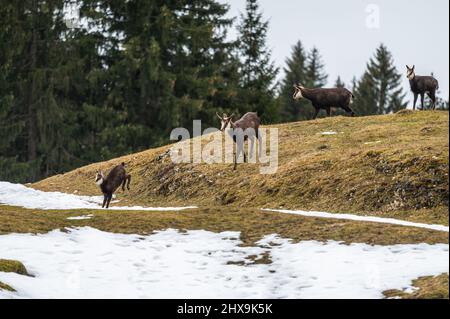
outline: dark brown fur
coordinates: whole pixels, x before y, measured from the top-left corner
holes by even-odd
[[[128,190],[130,190],[131,175],[127,175],[125,168],[125,163],[123,163],[115,167],[111,170],[106,178],[104,177],[103,172],[99,171],[96,177],[96,182],[103,178],[103,182],[99,185],[101,190],[104,195],[104,199],[103,203],[102,208],[109,208],[110,202],[115,191],[122,185],[122,190],[125,191],[125,184]]]
[[[355,113],[350,107],[351,102],[354,97],[352,93],[348,90],[344,88],[318,88],[310,89],[297,85],[293,87],[295,87],[296,91],[293,98],[295,98],[296,93],[300,90],[304,99],[310,100],[315,110],[315,114],[313,119],[316,119],[319,112],[322,109],[326,110],[328,116],[331,116],[331,108],[341,108],[355,117]]]
[[[424,108],[424,102],[425,94],[427,94],[433,103],[431,107],[434,111],[436,104],[436,92],[439,88],[439,84],[437,80],[432,76],[421,76],[415,75],[415,65],[411,68],[407,66],[407,74],[410,84],[410,88],[414,95],[414,100],[413,109],[416,109],[417,100],[419,95],[421,96],[421,110],[425,109]],[[409,78],[410,76],[413,78]]]

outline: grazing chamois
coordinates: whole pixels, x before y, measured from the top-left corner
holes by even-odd
[[[353,101],[354,95],[348,90],[344,88],[313,88],[315,89],[306,88],[302,85],[296,84],[294,87],[295,91],[293,96],[294,100],[298,100],[304,98],[310,101],[315,109],[315,113],[313,119],[316,119],[321,109],[325,109],[328,116],[331,116],[331,107],[344,109],[347,113],[351,113],[351,116],[355,116],[355,112],[350,108],[350,105]]]
[[[421,97],[421,110],[425,109],[424,108],[424,98],[426,93],[432,101],[432,110],[435,110],[436,102],[436,92],[439,88],[439,84],[437,80],[432,76],[417,76],[415,73],[415,64],[411,68],[406,64],[407,72],[407,78],[409,79],[411,91],[414,93],[414,99],[413,110],[415,110],[417,101],[419,94]]]
[[[259,140],[259,150],[261,153],[261,144],[259,132],[261,121],[257,114],[258,113],[250,112],[245,114],[242,118],[235,122],[232,121],[234,113],[230,116],[224,113],[221,117],[217,112],[216,114],[221,121],[221,132],[225,131],[229,126],[232,130],[228,131],[233,140],[236,144],[236,156],[234,162],[234,171],[237,167],[237,162],[241,152],[243,154],[245,163],[247,159],[244,149],[244,141],[250,139],[251,143],[251,154],[253,154],[253,150],[254,146],[255,138]]]
[[[97,171],[95,182],[100,188],[104,196],[102,208],[109,208],[110,202],[112,198],[114,192],[122,185],[122,190],[125,191],[125,184],[128,190],[130,190],[131,175],[127,174],[125,168],[125,163],[123,163],[115,167],[111,170],[106,178],[102,170]]]

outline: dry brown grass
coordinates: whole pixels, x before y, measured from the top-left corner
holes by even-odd
[[[448,243],[448,233],[415,228],[382,224],[306,217],[261,211],[257,209],[241,209],[230,207],[224,209],[216,208],[204,208],[180,212],[143,212],[86,210],[76,211],[53,211],[31,210],[16,207],[0,206],[0,234],[17,233],[45,233],[54,229],[62,229],[68,227],[79,227],[88,226],[108,232],[131,234],[150,234],[155,231],[168,229],[189,230],[205,230],[213,232],[234,231],[242,232],[240,238],[244,245],[253,246],[266,235],[278,234],[282,237],[291,239],[296,242],[303,240],[312,240],[325,241],[329,240],[342,241],[346,243],[363,243],[379,245],[426,243]],[[67,217],[83,215],[84,214],[93,214],[94,218],[87,220],[67,220]]]
[[[232,172],[232,165],[195,165],[191,164],[175,165],[167,157],[159,158],[168,150],[168,146],[122,157],[106,162],[93,164],[64,174],[52,177],[32,185],[36,189],[91,195],[99,195],[99,190],[93,182],[94,173],[98,168],[109,169],[125,160],[133,178],[131,192],[118,193],[122,205],[134,204],[147,205],[195,205],[208,207],[217,206],[288,208],[386,216],[422,222],[448,224],[448,175],[449,153],[448,142],[449,120],[448,112],[410,112],[392,115],[354,118],[338,117],[275,126],[280,129],[279,171],[273,175],[260,175],[258,165],[241,164],[236,172]],[[323,136],[321,132],[331,130],[340,134]]]
[[[449,299],[449,277],[448,273],[433,277],[424,277],[414,280],[412,286],[416,288],[417,290],[411,293],[409,293],[399,290],[390,290],[383,293],[388,298],[397,298],[399,297],[403,299]]]
[[[15,289],[14,289],[10,286],[1,282],[0,283],[0,290],[3,290],[1,289],[8,291],[15,292]]]

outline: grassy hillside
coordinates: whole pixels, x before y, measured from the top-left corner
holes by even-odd
[[[449,299],[449,274],[442,274],[434,277],[422,277],[414,280],[412,285],[415,289],[411,292],[407,292],[398,290],[393,290],[385,291],[384,295],[389,298],[416,299]]]
[[[135,204],[164,206],[183,205],[197,205],[202,207],[229,206],[252,208],[292,208],[396,217],[416,221],[448,224],[449,112],[420,112],[404,111],[393,115],[352,118],[338,117],[273,126],[279,128],[279,169],[275,175],[260,175],[258,165],[242,164],[233,172],[231,164],[211,165],[173,164],[168,156],[164,156],[170,146],[159,148],[84,167],[65,174],[52,177],[32,185],[36,189],[91,195],[99,195],[100,191],[93,181],[96,170],[100,168],[107,170],[125,160],[132,177],[132,192],[118,193],[121,205]],[[322,135],[328,130],[339,133],[334,135]]]

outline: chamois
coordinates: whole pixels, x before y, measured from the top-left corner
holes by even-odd
[[[122,185],[122,190],[125,191],[125,184],[128,190],[130,190],[131,175],[127,174],[125,168],[125,163],[123,163],[115,167],[111,170],[106,178],[102,170],[97,171],[95,182],[100,188],[104,196],[102,208],[106,207],[108,209],[114,192]]]
[[[328,116],[331,116],[331,109],[332,107],[344,109],[346,112],[351,113],[352,116],[355,116],[355,112],[351,109],[349,105],[353,102],[354,95],[348,90],[344,88],[313,88],[315,89],[306,88],[301,85],[298,84],[294,85],[295,91],[293,96],[294,100],[298,100],[304,98],[312,102],[315,109],[315,113],[313,119],[316,119],[318,114],[321,109],[325,109]]]
[[[415,110],[417,101],[419,94],[421,97],[421,110],[425,109],[424,108],[424,98],[426,93],[432,101],[432,110],[435,110],[436,102],[436,92],[439,88],[439,84],[437,80],[432,76],[419,76],[415,75],[415,64],[411,68],[406,64],[407,72],[407,78],[409,79],[411,91],[414,93],[414,99],[413,110]]]
[[[250,139],[251,143],[251,154],[253,154],[253,150],[254,146],[255,138],[259,140],[259,149],[261,153],[261,143],[259,133],[259,128],[261,121],[257,114],[258,113],[250,112],[244,115],[239,121],[233,122],[232,120],[234,113],[230,116],[224,113],[221,117],[217,112],[216,114],[221,121],[221,132],[225,131],[229,125],[232,130],[228,132],[233,139],[236,144],[236,155],[234,163],[234,171],[237,167],[237,162],[241,152],[243,154],[245,163],[247,160],[246,155],[244,149],[244,141]]]

